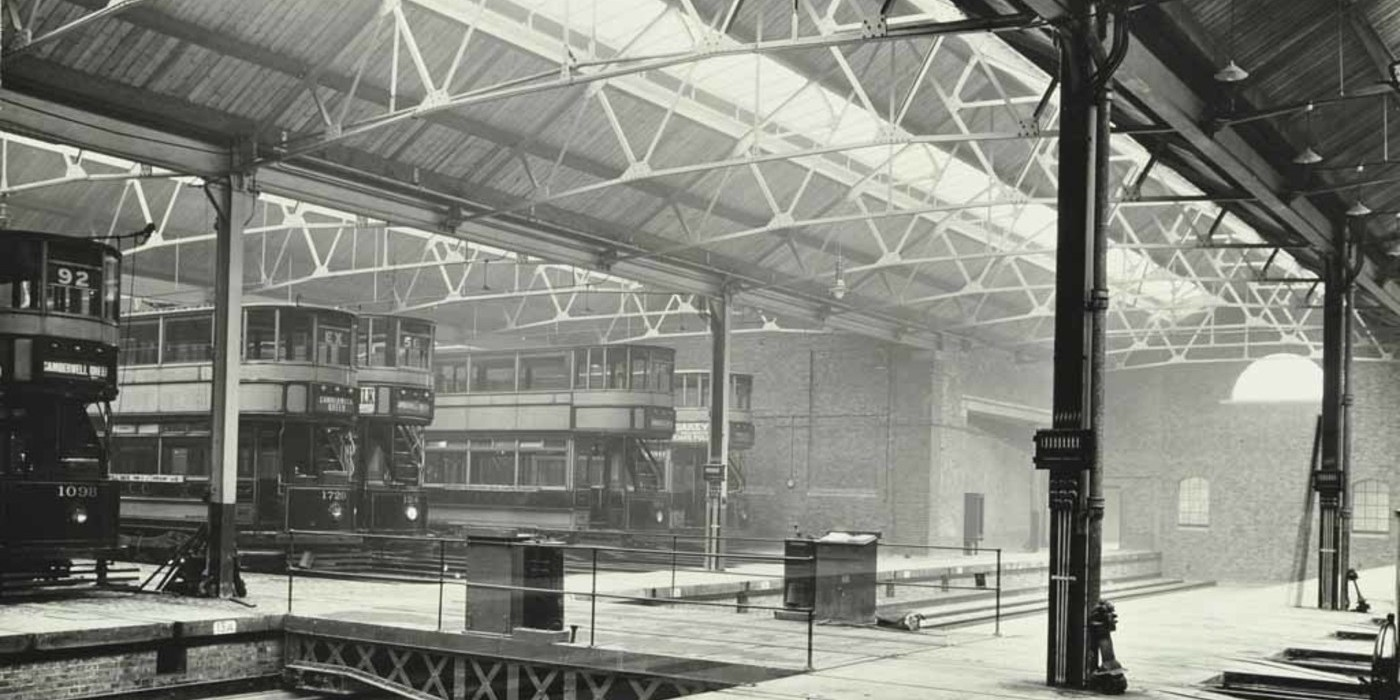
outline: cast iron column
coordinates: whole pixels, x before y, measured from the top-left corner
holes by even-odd
[[[1099,85],[1093,53],[1102,32],[1095,29],[1091,0],[1073,0],[1057,25],[1060,50],[1060,110],[1057,263],[1054,356],[1053,428],[1036,435],[1036,464],[1049,470],[1050,542],[1049,625],[1046,681],[1052,686],[1085,687],[1098,657],[1090,636],[1089,615],[1098,602],[1102,499],[1099,473],[1103,358],[1099,340],[1102,336],[1102,315],[1108,301],[1102,266],[1107,211],[1107,92]]]
[[[1351,271],[1347,225],[1338,228],[1334,252],[1327,257],[1324,298],[1322,431],[1321,440],[1321,462],[1314,476],[1314,487],[1319,496],[1318,605],[1321,609],[1346,609],[1346,579],[1349,526],[1346,510],[1347,405],[1349,401],[1347,379],[1350,326],[1349,292]]]
[[[218,588],[208,590],[222,599],[235,596],[237,456],[239,411],[238,398],[242,329],[243,227],[252,212],[252,196],[246,191],[244,176],[231,174],[227,180],[209,184],[217,213],[214,345],[213,412],[209,513],[208,568],[205,581]]]
[[[729,367],[729,293],[725,292],[720,296],[709,300],[709,320],[712,344],[710,384],[708,464],[724,464],[719,480],[706,479],[706,553],[714,556],[706,556],[706,569],[723,570],[723,562],[718,556],[722,551],[722,533],[727,492],[728,458],[728,408],[727,404]]]

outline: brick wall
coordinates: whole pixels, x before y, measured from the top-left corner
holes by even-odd
[[[754,334],[733,336],[732,371],[754,374],[752,405],[756,434],[755,447],[745,456],[752,526],[760,533],[779,535],[835,529],[881,530],[893,541],[945,544],[962,540],[964,492],[986,494],[987,546],[1021,546],[1027,540],[1034,479],[1030,450],[1034,427],[1027,424],[1001,425],[967,420],[963,397],[968,395],[1046,408],[1050,398],[1047,365],[1018,365],[1006,354],[981,348],[923,351],[849,335]],[[677,368],[702,369],[710,366],[708,339],[677,344]]]
[[[79,655],[55,654],[32,657],[26,660],[8,659],[0,667],[0,696],[12,700],[62,700],[70,698],[103,697],[112,694],[195,683],[239,680],[280,673],[282,665],[282,642],[280,635],[273,639],[254,639],[213,644],[196,643],[188,648],[185,672],[157,674],[157,652],[154,648],[140,651],[117,651],[112,648],[85,650]]]
[[[1118,372],[1109,374],[1105,485],[1120,488],[1124,543],[1162,551],[1164,574],[1201,579],[1252,581],[1286,581],[1294,569],[1306,499],[1314,426],[1321,407],[1315,404],[1231,404],[1227,400],[1244,363],[1177,366]],[[1353,480],[1380,478],[1393,494],[1400,485],[1400,475],[1394,467],[1395,454],[1400,454],[1400,364],[1360,362],[1355,363],[1353,463]],[[1204,476],[1210,483],[1210,524],[1204,528],[1177,525],[1177,487],[1182,478]],[[1357,567],[1382,565],[1394,561],[1394,528],[1389,535],[1354,535],[1352,562]],[[1307,531],[1305,564],[1316,560],[1316,525]]]

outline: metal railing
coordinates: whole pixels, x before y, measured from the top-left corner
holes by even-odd
[[[512,541],[500,538],[478,537],[474,546],[471,536],[447,537],[354,533],[351,540],[428,545],[425,552],[421,546],[418,554],[436,554],[436,577],[343,570],[314,571],[314,576],[385,583],[389,582],[437,586],[436,630],[444,631],[447,591],[450,586],[462,586],[465,606],[463,625],[471,630],[471,589],[579,597],[586,597],[589,603],[588,622],[590,648],[597,644],[598,600],[662,605],[733,609],[737,612],[758,611],[784,612],[804,616],[806,623],[805,669],[813,670],[815,608],[755,604],[747,601],[747,586],[739,592],[735,603],[674,597],[676,568],[673,563],[670,588],[667,596],[641,596],[598,591],[599,554],[671,555],[674,561],[677,550],[531,541]],[[528,547],[584,553],[590,563],[588,591],[570,589],[561,568],[558,588],[547,588],[473,580],[466,575],[447,577],[452,568],[448,553],[450,548],[459,550],[465,559],[473,546]],[[313,541],[320,540],[342,545],[348,533],[330,531],[290,530],[286,534],[286,570],[287,614],[293,614],[297,573],[312,574],[313,570],[297,566],[299,537],[303,555]],[[708,555],[700,552],[682,552],[689,556],[722,556],[731,559],[785,564],[789,562],[814,563],[816,557],[791,557],[779,555],[732,553]],[[570,625],[570,643],[576,643],[577,625]]]

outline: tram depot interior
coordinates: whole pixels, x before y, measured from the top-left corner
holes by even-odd
[[[0,698],[822,698],[1040,698],[1094,694],[1203,698],[1400,698],[1400,359],[1400,108],[1400,0],[0,0]]]

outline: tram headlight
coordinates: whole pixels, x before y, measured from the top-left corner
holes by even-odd
[[[70,511],[70,519],[74,524],[81,525],[85,524],[89,518],[86,508],[82,505],[75,505]]]
[[[328,506],[328,512],[333,521],[339,522],[342,518],[344,514],[344,506],[338,501],[333,501]]]
[[[404,515],[407,520],[411,522],[416,522],[420,515],[418,507],[414,504],[408,504],[404,510]]]

